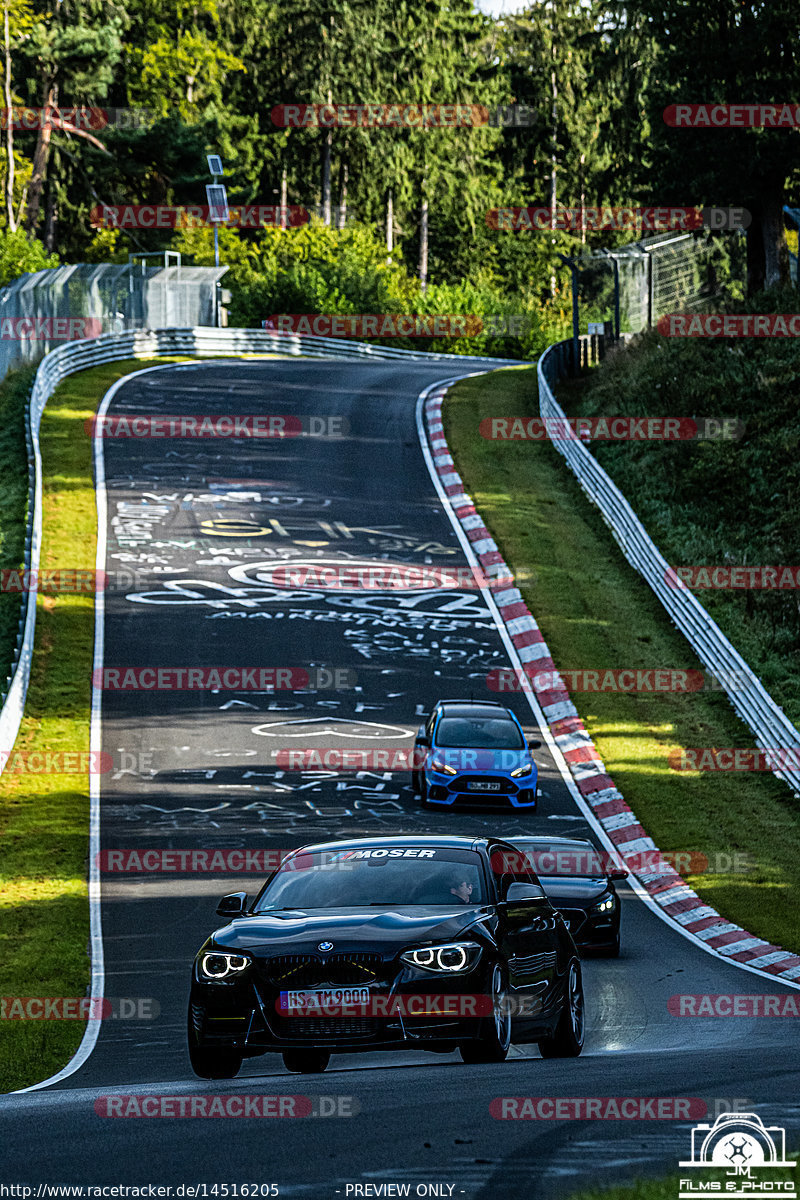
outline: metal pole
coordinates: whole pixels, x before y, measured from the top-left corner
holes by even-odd
[[[572,264],[570,264],[572,283],[572,311],[573,333],[573,374],[577,375],[579,367],[579,329],[577,268]]]
[[[214,227],[214,243],[215,263],[215,267],[219,268],[219,256],[218,233],[218,225],[215,220]]]
[[[621,323],[620,314],[620,282],[619,263],[617,257],[612,257],[613,268],[614,272],[614,332],[615,340],[619,341],[620,335],[620,327]]]

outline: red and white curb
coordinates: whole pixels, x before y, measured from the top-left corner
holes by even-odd
[[[657,847],[613,783],[565,687],[539,687],[539,676],[552,682],[556,667],[540,629],[517,588],[507,586],[512,574],[467,492],[449,451],[441,419],[442,404],[452,379],[424,394],[424,410],[432,462],[446,500],[490,583],[491,594],[535,697],[580,794],[621,859],[662,913],[711,951],[749,969],[790,982],[800,978],[800,957],[756,936],[724,918],[694,892],[673,867],[659,860]],[[652,871],[640,870],[643,851],[657,862]]]

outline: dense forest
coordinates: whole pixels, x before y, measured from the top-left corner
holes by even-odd
[[[781,207],[799,193],[800,121],[788,118],[774,127],[678,127],[668,114],[674,104],[785,104],[796,119],[800,9],[792,1],[644,0],[628,4],[581,0],[542,0],[499,20],[473,9],[470,0],[303,0],[131,0],[4,0],[5,104],[0,284],[20,271],[62,261],[126,261],[129,253],[173,247],[198,264],[213,261],[211,228],[180,214],[153,229],[97,216],[120,206],[196,207],[206,204],[207,154],[220,155],[230,204],[257,206],[221,232],[222,260],[233,266],[240,323],[252,323],[266,311],[341,311],[364,312],[417,311],[432,286],[439,311],[470,311],[470,292],[520,297],[525,311],[552,303],[570,281],[559,254],[632,240],[631,231],[546,228],[522,232],[493,228],[487,213],[503,206],[738,205],[753,215],[747,235],[748,290],[785,282],[789,270]]]

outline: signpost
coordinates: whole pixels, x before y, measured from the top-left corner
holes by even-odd
[[[227,222],[229,214],[226,187],[217,181],[224,174],[220,155],[208,155],[207,160],[209,172],[215,180],[213,184],[206,185],[207,204],[209,209],[209,218],[214,224],[214,239],[215,267],[219,266],[218,225]]]

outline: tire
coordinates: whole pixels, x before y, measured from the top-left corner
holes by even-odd
[[[491,1027],[477,1040],[462,1043],[458,1048],[463,1062],[467,1064],[501,1062],[506,1059],[510,1045],[511,1033],[511,1016],[506,994],[506,987],[502,971],[499,965],[495,965],[492,975],[491,990],[493,1002],[493,1017]]]
[[[584,1043],[585,1023],[585,1008],[580,964],[576,959],[569,963],[565,1001],[554,1035],[538,1041],[539,1051],[543,1058],[575,1057],[580,1055]]]
[[[236,1077],[242,1065],[243,1057],[238,1051],[232,1049],[213,1047],[204,1047],[193,1044],[190,1038],[189,1045],[189,1055],[192,1068],[194,1072],[199,1078],[208,1079],[230,1079]]]
[[[413,794],[418,797],[421,794],[420,779],[420,772],[414,769],[411,774],[411,783]]]
[[[198,1044],[196,1033],[191,1022],[191,1006],[188,1019],[187,1035],[189,1059],[194,1072],[199,1078],[210,1079],[226,1079],[236,1077],[242,1065],[243,1054],[235,1049],[220,1047],[209,1047]]]
[[[620,931],[617,930],[615,941],[606,949],[602,952],[604,957],[613,958],[619,957],[621,945]]]
[[[324,1072],[330,1060],[330,1052],[324,1050],[310,1049],[292,1049],[283,1051],[282,1056],[285,1068],[290,1072],[305,1074],[316,1074]]]

